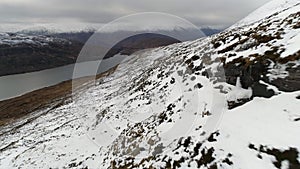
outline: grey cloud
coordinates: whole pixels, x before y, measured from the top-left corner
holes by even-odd
[[[2,0],[0,3],[0,23],[11,22],[54,22],[60,19],[85,22],[91,22],[106,23],[123,16],[140,12],[163,12],[172,14],[186,19],[199,26],[230,26],[260,6],[269,1],[270,0],[187,0],[153,0],[149,1],[135,0],[124,0],[120,1],[114,0],[46,0],[29,0],[25,1],[17,0]]]

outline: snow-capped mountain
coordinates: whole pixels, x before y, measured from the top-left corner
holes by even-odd
[[[103,24],[92,23],[72,22],[60,22],[58,23],[5,23],[1,24],[0,28],[0,32],[20,33],[27,34],[53,34],[64,33],[69,32],[67,33],[74,32],[72,33],[82,32],[86,32],[93,31],[97,30],[103,26]]]
[[[142,31],[147,28],[135,28],[138,30],[127,30],[122,28],[109,30],[97,31],[101,25],[95,24],[73,23],[74,24],[67,23],[69,24],[53,24],[31,25],[24,26],[20,25],[11,26],[1,25],[0,28],[0,32],[7,29],[2,30],[1,27],[10,28],[11,31],[0,33],[0,58],[2,62],[0,62],[0,76],[24,73],[49,69],[75,63],[80,51],[89,38],[93,36],[101,36],[103,39],[103,45],[105,45],[111,41],[114,41],[114,37],[126,37],[126,35],[133,34],[138,35],[148,33],[166,35],[177,38],[176,43],[179,39],[181,41],[194,40],[202,37],[206,35],[212,35],[219,31],[217,29],[203,28],[203,32],[198,29],[194,28],[174,27],[173,29],[167,28],[159,30],[153,29]],[[171,41],[161,37],[160,39],[156,37],[146,36],[140,35],[134,40],[125,41],[119,50],[132,50],[126,48],[134,48],[137,50],[162,46],[174,43],[175,41]],[[86,59],[86,61],[96,60],[94,57]],[[117,27],[115,24],[110,27]],[[12,70],[11,65],[15,65]],[[142,44],[139,46],[135,45],[137,44]]]
[[[162,28],[158,28],[154,25],[146,27],[136,25],[135,27],[128,25],[112,24],[110,25],[115,27],[111,28],[112,27],[105,29],[102,27],[106,24],[97,23],[69,22],[64,23],[42,23],[36,24],[32,23],[28,24],[22,23],[8,24],[2,23],[0,26],[0,32],[18,33],[22,34],[33,35],[49,35],[58,34],[71,33],[76,34],[74,33],[92,32],[101,31],[106,33],[110,33],[124,31],[134,31],[139,32],[147,30],[153,32],[162,32],[166,31],[170,32],[173,31],[177,32],[186,31],[194,32],[195,39],[200,37],[195,36],[198,30],[194,30],[195,28],[184,26],[180,27],[172,25],[168,27]],[[214,34],[218,33],[223,29],[216,29],[208,27],[201,27],[200,29],[208,36]]]
[[[63,98],[48,108],[38,110],[20,120],[0,128],[0,166],[4,168],[126,168],[235,168],[248,169],[283,168],[296,169],[300,168],[300,115],[299,111],[300,87],[300,4],[288,3],[297,1],[274,0],[271,7],[267,5],[257,11],[267,11],[267,15],[262,19],[248,17],[247,23],[234,27],[214,36],[158,48],[136,53],[128,57],[110,74],[79,90],[75,90],[72,97]]]
[[[74,63],[84,43],[59,37],[44,35],[32,35],[16,33],[0,33],[0,76],[22,73],[26,73],[30,72],[62,66]]]

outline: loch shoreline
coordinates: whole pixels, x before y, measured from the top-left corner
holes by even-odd
[[[72,97],[72,89],[81,89],[85,87],[83,84],[90,82],[94,79],[99,79],[107,76],[111,74],[115,71],[118,65],[100,74],[96,75],[96,77],[92,76],[83,77],[75,79],[65,81],[58,84],[52,86],[46,87],[30,92],[17,97],[4,100],[0,101],[0,126],[3,126],[12,123],[17,120],[29,115],[34,112],[53,106],[59,106]]]

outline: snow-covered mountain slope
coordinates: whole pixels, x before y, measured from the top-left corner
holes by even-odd
[[[240,168],[245,169],[286,168],[295,169],[300,167],[300,115],[299,110],[300,88],[300,46],[298,46],[300,29],[300,5],[293,5],[288,8],[277,9],[271,16],[246,26],[227,30],[220,34],[190,42],[172,45],[134,54],[125,60],[114,73],[97,81],[95,86],[91,86],[85,90],[75,91],[73,99],[67,99],[61,104],[38,111],[15,123],[1,128],[0,166],[4,168],[149,168]]]
[[[24,44],[29,44],[41,46],[45,45],[49,45],[49,43],[60,43],[62,44],[67,43],[71,43],[71,42],[65,39],[53,37],[40,35],[29,35],[23,34],[5,33],[0,33],[0,45],[15,46],[15,45]]]
[[[251,24],[258,21],[270,16],[276,13],[277,12],[281,12],[284,10],[286,10],[296,5],[299,5],[300,2],[297,0],[271,0],[271,1],[267,3],[253,12],[243,19],[232,26],[230,28],[245,26],[246,25]]]
[[[70,32],[68,33],[74,32],[72,33],[81,32],[85,32],[94,31],[102,27],[104,25],[102,24],[92,23],[72,22],[60,22],[56,23],[2,23],[0,26],[0,32],[20,33],[27,34],[52,34],[63,33]]]

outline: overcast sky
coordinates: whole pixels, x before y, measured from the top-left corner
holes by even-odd
[[[270,0],[146,0],[94,0],[0,0],[0,23],[25,23],[70,22],[79,22],[106,23],[123,16],[140,12],[164,12],[178,16],[188,20],[198,26],[227,27],[233,24]]]

